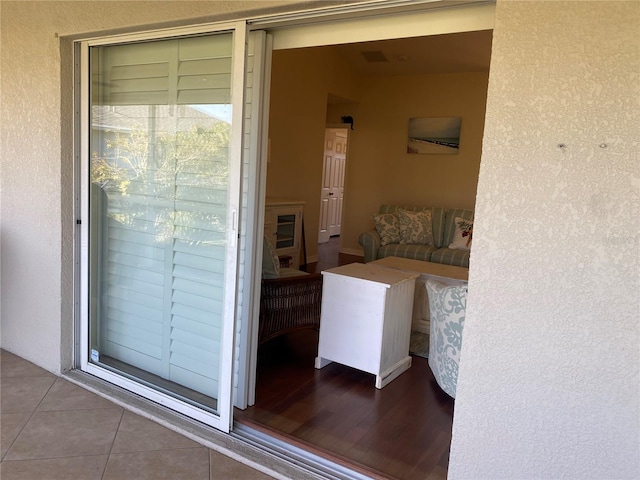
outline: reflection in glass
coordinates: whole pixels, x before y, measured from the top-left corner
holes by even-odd
[[[220,343],[224,299],[229,161],[231,63],[232,34],[92,48],[90,207],[90,325],[91,361],[164,391],[215,410],[220,366]]]

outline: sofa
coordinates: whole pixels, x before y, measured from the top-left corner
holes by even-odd
[[[474,215],[473,210],[391,205],[382,204],[378,213],[373,215],[374,228],[360,235],[359,242],[364,251],[364,261],[366,263],[385,257],[394,256],[469,268],[469,264]]]

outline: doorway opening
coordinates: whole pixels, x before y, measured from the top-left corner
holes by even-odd
[[[269,134],[270,154],[266,183],[266,194],[303,200],[306,238],[322,240],[323,224],[327,241],[308,247],[308,273],[363,260],[356,236],[372,225],[370,219],[381,203],[456,206],[474,197],[478,174],[492,31],[273,51]],[[259,347],[255,405],[234,414],[238,423],[259,429],[335,461],[358,469],[373,477],[418,478],[446,478],[454,402],[436,386],[425,357],[413,357],[413,367],[381,390],[376,390],[371,375],[335,363],[320,370],[313,368],[318,344],[318,331],[304,330],[275,338]],[[344,175],[345,194],[338,237],[332,237],[328,221],[323,223],[322,197],[316,193],[327,177],[325,127],[337,125],[345,114],[355,119],[354,132],[349,131],[348,154]],[[466,119],[462,141],[467,150],[454,159],[406,155],[407,119],[417,116],[444,116],[456,113]],[[381,51],[390,61],[377,66],[365,59],[363,51]],[[424,59],[422,51],[439,51],[438,59]],[[438,48],[424,47],[427,42],[438,42]],[[456,50],[467,45],[464,55]],[[483,55],[476,54],[479,46],[484,49]]]

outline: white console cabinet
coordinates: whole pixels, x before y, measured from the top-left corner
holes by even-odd
[[[453,266],[397,257],[386,257],[369,263],[390,268],[393,268],[408,272],[416,273],[420,276],[416,281],[416,286],[414,302],[412,330],[430,334],[430,308],[425,283],[427,279],[433,279],[441,282],[447,285],[455,285],[466,284],[468,281],[468,269],[463,267]]]
[[[287,256],[291,256],[290,268],[298,269],[301,262],[302,232],[302,223],[304,202],[297,200],[281,198],[273,198],[267,197],[265,212],[264,233],[274,246],[279,257]]]
[[[376,375],[375,387],[381,389],[411,366],[409,347],[416,274],[369,264],[354,263],[323,271],[323,289],[318,354],[315,364],[316,368],[322,368],[333,361]]]

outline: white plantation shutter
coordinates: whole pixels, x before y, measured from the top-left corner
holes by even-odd
[[[171,289],[172,293],[170,347],[170,369],[169,376],[171,380],[211,396],[216,396],[218,389],[221,330],[225,280],[223,276],[227,222],[226,191],[221,189],[214,176],[203,179],[201,174],[196,172],[184,172],[176,176],[176,188],[175,227],[172,245],[172,270]]]
[[[263,100],[263,96],[268,97],[269,60],[271,55],[271,45],[265,31],[252,31],[248,36],[246,67],[244,122],[244,141],[242,157],[242,189],[240,243],[238,262],[238,301],[236,319],[236,340],[234,356],[233,401],[234,406],[243,409],[253,402],[255,383],[255,363],[252,367],[252,358],[257,350],[257,344],[252,344],[251,327],[259,307],[259,280],[256,281],[251,262],[257,253],[255,249],[256,241],[261,255],[263,228],[254,220],[260,216],[258,210],[265,211],[258,200],[261,194],[261,169],[267,167],[258,160],[268,129],[267,102]]]
[[[160,105],[229,104],[231,100],[230,92],[232,64],[232,37],[227,35],[219,35],[215,46],[210,42],[203,42],[200,37],[176,40],[170,45],[166,42],[154,42],[114,46],[102,51],[98,62],[99,71],[94,67],[93,83],[102,87],[100,103],[112,105]]]
[[[232,35],[200,37],[108,47],[95,51],[93,74],[93,129],[104,133],[101,152],[123,177],[111,178],[91,186],[104,192],[99,211],[92,213],[102,218],[102,236],[100,310],[98,349],[102,359],[109,357],[212,397],[218,398],[221,342],[225,288],[235,288],[225,281],[225,258],[227,253],[229,157],[228,146],[213,148],[210,143],[229,136],[228,120],[219,119],[205,109],[210,104],[230,104]]]

